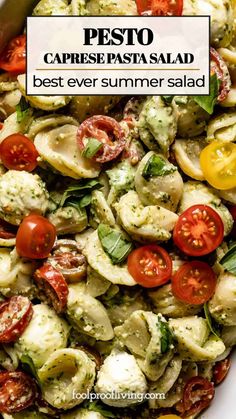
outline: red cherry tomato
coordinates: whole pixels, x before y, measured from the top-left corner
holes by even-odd
[[[13,73],[18,74],[22,74],[26,72],[26,35],[21,35],[12,39],[7,45],[3,51],[0,56],[0,69]]]
[[[0,146],[0,154],[3,165],[10,170],[24,170],[30,172],[36,168],[37,164],[38,153],[35,146],[33,142],[25,136],[20,134],[12,134],[4,139]]]
[[[175,297],[180,300],[186,303],[191,304],[198,305],[203,304],[211,298],[214,293],[216,286],[216,277],[214,272],[210,266],[206,263],[201,261],[191,261],[183,264],[173,276],[172,281],[172,291]]]
[[[183,11],[183,0],[136,0],[137,8],[139,14],[148,14],[156,16],[181,16]]]
[[[0,373],[0,413],[8,413],[10,414],[22,411],[30,406],[34,403],[37,393],[37,388],[35,383],[33,379],[29,376],[23,372],[16,371],[12,372],[2,371]]]
[[[190,416],[199,414],[203,410],[209,406],[214,397],[215,392],[213,383],[202,377],[198,376],[191,378],[186,384],[184,388],[183,399],[183,404],[184,412],[183,416],[181,415],[182,418],[187,418]]]
[[[193,205],[181,214],[174,228],[173,237],[174,243],[185,253],[190,256],[203,256],[215,250],[222,242],[224,234],[224,227],[221,219],[217,212],[207,205]]]
[[[151,245],[143,246],[136,249],[129,254],[128,259],[128,270],[136,282],[144,287],[149,288],[156,287],[162,285],[167,282],[170,278],[172,273],[172,261],[170,257],[166,251],[159,246],[153,244]]]
[[[21,335],[24,331],[28,325],[31,319],[33,314],[33,310],[32,305],[30,301],[27,297],[19,296],[14,296],[0,304],[0,343],[8,343],[15,342]]]
[[[37,269],[34,275],[34,278],[39,288],[42,292],[42,295],[47,297],[52,304],[55,310],[59,313],[63,312],[66,306],[67,302],[68,295],[69,289],[68,291],[68,286],[63,276],[60,271],[59,271],[50,264],[51,263],[45,262],[41,268]]]
[[[51,222],[41,215],[32,214],[25,217],[19,227],[16,237],[16,249],[19,255],[22,257],[33,259],[42,259],[47,258],[54,244],[56,237],[56,230],[54,226]]]
[[[119,123],[114,119],[107,116],[103,116],[97,115],[91,117],[87,119],[82,123],[78,129],[77,135],[78,145],[81,151],[85,151],[84,150],[89,139],[90,138],[96,139],[97,141],[101,142],[102,146],[98,151],[92,158],[95,161],[99,163],[104,163],[110,161],[114,159],[121,153],[125,146],[126,142],[125,138],[124,133]]]
[[[231,366],[231,362],[230,358],[227,358],[223,360],[216,363],[213,370],[213,381],[215,385],[217,385],[221,383],[226,377],[228,373]]]
[[[220,102],[224,100],[227,96],[230,90],[230,85],[231,83],[229,74],[226,65],[224,61],[217,51],[213,48],[211,46],[210,51],[210,60],[211,74],[215,73],[220,83],[219,93],[218,98],[218,102]]]
[[[229,210],[233,218],[234,222],[233,227],[230,233],[230,235],[234,238],[236,238],[236,205],[234,206],[229,207]]]
[[[0,219],[0,238],[5,239],[12,239],[16,237],[16,226],[14,226],[4,220]]]

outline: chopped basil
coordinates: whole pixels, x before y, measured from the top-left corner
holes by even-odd
[[[168,323],[161,321],[160,322],[158,325],[160,329],[161,335],[161,352],[162,354],[166,353],[169,349],[173,341],[173,336],[168,326]]]
[[[22,365],[22,369],[26,372],[32,375],[36,380],[40,387],[40,385],[41,385],[36,368],[32,359],[29,355],[23,354],[20,359],[21,365]]]
[[[220,261],[220,263],[224,268],[226,270],[235,275],[236,275],[236,244],[233,244]]]
[[[210,94],[206,96],[193,96],[194,101],[207,112],[212,115],[214,108],[214,107],[217,102],[217,98],[219,93],[219,87],[220,83],[215,73],[210,78]]]
[[[22,96],[19,103],[16,106],[17,118],[17,122],[20,123],[28,116],[30,112],[30,108],[28,103],[24,97]]]
[[[133,243],[126,239],[122,233],[116,230],[105,224],[100,224],[98,227],[98,236],[100,240],[102,246],[104,250],[111,260],[113,264],[120,264],[125,261],[128,255],[133,248]]]
[[[143,170],[142,175],[144,178],[148,178],[152,176],[164,176],[168,174],[172,173],[178,169],[175,166],[170,163],[165,161],[162,157],[155,154],[153,154],[147,162]]]
[[[87,138],[88,141],[85,148],[82,153],[83,156],[87,158],[91,158],[96,155],[96,154],[103,145],[102,143],[94,138]]]
[[[96,179],[86,180],[88,179],[83,179],[79,181],[78,180],[77,184],[68,187],[64,192],[60,202],[60,206],[71,205],[71,206],[83,208],[87,206],[91,203],[91,192],[96,189],[100,189],[103,185]]]
[[[213,320],[211,316],[209,310],[208,305],[206,302],[204,305],[204,312],[207,323],[209,328],[214,335],[218,338],[220,337],[219,335],[219,331],[217,330],[217,326]]]
[[[88,401],[84,403],[84,407],[90,411],[99,413],[104,417],[110,419],[116,418],[116,415],[109,410],[106,406],[101,404],[97,401],[93,401],[93,402]]]
[[[172,100],[173,100],[173,96],[161,96],[161,98],[165,103],[167,105],[171,104]]]

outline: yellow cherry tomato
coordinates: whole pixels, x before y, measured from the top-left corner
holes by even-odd
[[[214,141],[204,148],[200,155],[200,163],[204,176],[208,183],[217,189],[221,190],[225,190],[230,189],[236,187],[236,144],[230,142]]]
[[[160,419],[181,419],[181,417],[180,416],[169,414],[171,415],[163,415],[157,418]]]

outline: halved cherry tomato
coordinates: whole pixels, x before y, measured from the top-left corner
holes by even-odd
[[[22,170],[30,172],[36,168],[37,164],[37,159],[39,155],[35,146],[33,142],[25,136],[21,134],[12,134],[3,140],[0,146],[0,154],[3,165],[10,170]]]
[[[148,14],[156,16],[181,16],[183,11],[183,0],[136,0],[137,8],[139,14]]]
[[[180,416],[183,418],[188,418],[189,416],[196,415],[209,406],[214,397],[215,392],[213,383],[202,377],[198,376],[191,378],[186,384],[184,388],[183,399],[184,414]]]
[[[47,258],[54,244],[56,237],[56,230],[53,224],[47,219],[40,215],[32,214],[25,217],[19,227],[16,237],[16,249],[19,255],[19,256],[32,259],[42,259]]]
[[[12,39],[8,44],[3,51],[0,56],[0,69],[13,73],[17,74],[21,74],[25,73],[26,69],[26,35],[21,35]]]
[[[228,207],[229,210],[233,218],[234,222],[233,227],[230,233],[231,237],[236,238],[236,205],[234,206],[232,206]]]
[[[4,371],[0,371],[0,413],[8,413],[10,414],[22,411],[33,404],[35,400],[37,393],[37,389],[36,385],[34,381],[30,376],[23,372],[16,371],[12,372]]]
[[[173,237],[174,243],[186,254],[190,256],[202,256],[211,252],[217,248],[223,240],[224,230],[223,222],[217,212],[207,205],[193,205],[181,214],[174,228]]]
[[[230,189],[236,187],[236,144],[229,142],[217,141],[213,141],[206,147],[202,151],[200,155],[200,163],[204,176],[208,183],[217,189],[224,190]]]
[[[180,300],[184,302],[189,304],[193,304],[197,305],[202,304],[209,300],[214,293],[216,285],[216,277],[214,272],[210,266],[206,263],[201,261],[191,261],[183,264],[173,276],[172,281],[172,291],[175,297]]]
[[[48,259],[48,262],[59,271],[61,272],[65,279],[69,282],[77,282],[86,276],[87,270],[87,262],[85,256],[81,253],[81,248],[78,243],[74,240],[66,239],[57,240],[57,241],[53,249],[52,248],[52,253]]]
[[[27,297],[19,296],[14,296],[0,304],[0,343],[8,343],[15,342],[21,335],[24,331],[28,325],[31,319],[33,314],[33,310],[32,305],[30,301]]]
[[[170,278],[172,273],[172,261],[170,257],[166,251],[161,247],[154,244],[140,247],[131,252],[128,257],[128,270],[136,282],[144,287],[149,288],[156,287],[162,285],[167,282]]]
[[[226,377],[228,373],[231,366],[231,362],[230,358],[227,358],[223,360],[216,363],[213,370],[213,381],[215,385],[217,385],[221,383]]]
[[[12,239],[16,237],[16,226],[14,226],[2,219],[0,219],[0,238],[5,239]]]
[[[68,293],[69,293],[68,286],[63,276],[60,271],[59,271],[50,264],[51,263],[45,262],[41,268],[37,269],[34,275],[34,278],[39,288],[42,292],[42,297],[46,296],[52,304],[55,310],[59,313],[63,312],[65,308],[67,303]]]
[[[85,148],[89,139],[92,138],[102,143],[102,146],[96,154],[91,158],[95,161],[99,163],[104,163],[110,161],[114,159],[121,153],[125,146],[126,142],[125,138],[124,133],[119,123],[113,118],[106,116],[100,115],[96,115],[91,117],[87,119],[82,123],[78,129],[77,135],[78,145],[81,151],[84,151]]]
[[[218,99],[218,102],[225,100],[230,90],[230,86],[231,82],[227,67],[224,61],[217,51],[213,48],[211,46],[210,51],[210,62],[211,74],[215,73],[220,83]]]

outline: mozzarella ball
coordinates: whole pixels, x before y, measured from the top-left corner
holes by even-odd
[[[12,224],[19,225],[23,218],[32,212],[40,214],[44,214],[48,207],[48,201],[49,195],[44,183],[37,174],[32,174],[25,171],[20,171],[10,170],[0,177],[0,217]]]
[[[62,319],[50,308],[45,304],[38,304],[33,307],[33,316],[29,324],[15,345],[15,348],[20,357],[24,354],[30,355],[36,367],[37,368],[41,367],[51,354],[58,349],[66,347],[69,331],[69,327],[66,322]]]
[[[147,386],[146,380],[135,359],[135,357],[125,352],[121,352],[113,350],[111,354],[106,358],[98,374],[97,382],[95,386],[95,392],[105,394],[108,396],[102,399],[103,403],[111,406],[122,407],[126,407],[142,401],[135,398],[135,394],[138,396],[146,394]],[[113,393],[121,394],[121,397],[113,398]],[[128,396],[132,393],[134,397],[132,398]],[[124,397],[126,393],[128,397]]]
[[[167,209],[171,211],[176,211],[178,204],[183,192],[183,180],[176,167],[161,155],[160,156],[151,151],[145,155],[145,156],[141,161],[138,167],[135,177],[135,187],[141,201],[145,205],[158,205]],[[161,170],[159,175],[152,175],[147,178],[143,177],[143,172],[145,168],[149,161],[154,155],[160,158],[160,161],[164,162],[164,166]]]
[[[236,276],[228,272],[224,272],[219,278],[219,281],[216,288],[215,293],[209,303],[209,309],[212,316],[216,321],[224,325],[228,326],[232,326],[236,325]]]

